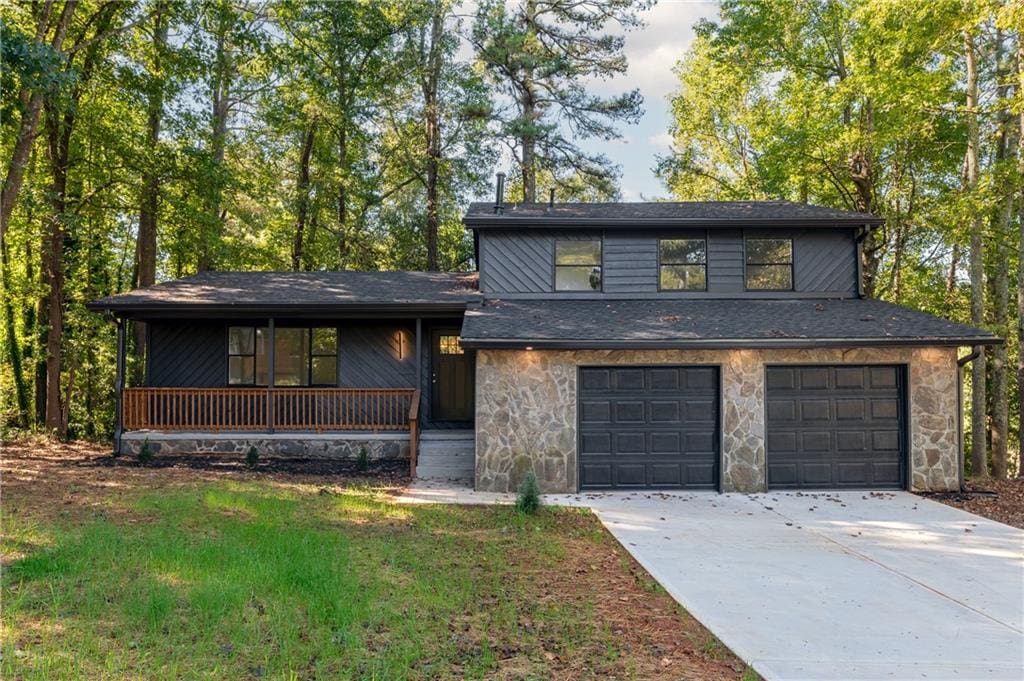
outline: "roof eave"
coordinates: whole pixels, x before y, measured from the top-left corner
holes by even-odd
[[[753,349],[847,347],[903,347],[1000,345],[1004,340],[994,336],[983,337],[918,337],[896,338],[760,338],[704,339],[629,340],[611,339],[531,339],[479,338],[463,337],[460,342],[463,347],[474,349],[550,349],[573,350],[649,349],[653,350],[674,349],[708,350],[713,349]]]
[[[816,226],[830,228],[869,226],[874,228],[884,224],[884,219],[875,217],[833,219],[809,218],[751,218],[747,219],[671,218],[591,218],[544,216],[514,216],[506,214],[501,215],[464,217],[463,222],[467,229],[487,229],[513,226],[520,227],[548,227],[552,226],[573,227],[604,227],[627,226],[662,227],[763,227]]]
[[[303,304],[252,304],[192,303],[166,304],[105,302],[101,300],[87,303],[86,308],[94,312],[107,312],[120,316],[163,315],[180,317],[189,314],[209,315],[213,314],[266,316],[275,314],[293,316],[316,314],[356,313],[363,312],[413,313],[462,312],[474,301],[438,302],[388,302]]]

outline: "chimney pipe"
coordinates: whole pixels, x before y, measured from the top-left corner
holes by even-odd
[[[498,215],[503,213],[505,173],[499,172],[496,177],[496,195],[494,209],[494,213]]]
[[[555,188],[552,187],[549,191],[549,208],[553,208],[555,200]]]

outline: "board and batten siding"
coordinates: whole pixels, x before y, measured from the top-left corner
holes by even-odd
[[[554,245],[556,239],[590,239],[603,237],[603,294],[631,294],[647,296],[658,294],[658,239],[707,237],[707,294],[745,295],[745,257],[744,240],[746,236],[775,236],[793,238],[794,292],[770,295],[829,294],[854,297],[857,291],[856,249],[853,229],[820,229],[762,228],[746,230],[737,229],[618,230],[592,231],[541,229],[515,230],[489,230],[480,232],[481,289],[485,294],[523,296],[554,293],[553,279]],[[699,296],[705,292],[665,292],[660,295]],[[766,295],[760,292],[750,292],[753,296]]]

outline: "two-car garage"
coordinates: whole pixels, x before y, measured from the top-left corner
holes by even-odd
[[[578,421],[579,480],[581,489],[718,489],[721,457],[720,368],[712,365],[660,365],[656,366],[600,366],[579,368]],[[897,365],[769,365],[765,370],[766,475],[768,489],[892,489],[905,487],[906,431],[904,367]]]

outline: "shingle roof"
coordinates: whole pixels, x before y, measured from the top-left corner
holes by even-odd
[[[242,311],[293,310],[314,308],[450,306],[457,309],[478,298],[477,273],[400,272],[378,272],[335,271],[331,272],[208,272],[97,300],[87,306],[94,310],[129,311],[221,310]]]
[[[999,339],[989,332],[874,299],[711,300],[489,300],[466,310],[461,339],[466,347],[553,347],[586,349],[628,347],[811,347],[823,345],[958,345],[999,343]]]
[[[494,213],[494,203],[479,202],[471,204],[464,219],[466,225],[473,228],[516,224],[609,225],[666,225],[723,226],[776,224],[785,225],[820,226],[880,224],[882,219],[874,215],[786,201],[708,201],[702,202],[569,203],[555,203],[506,204],[500,214]]]

